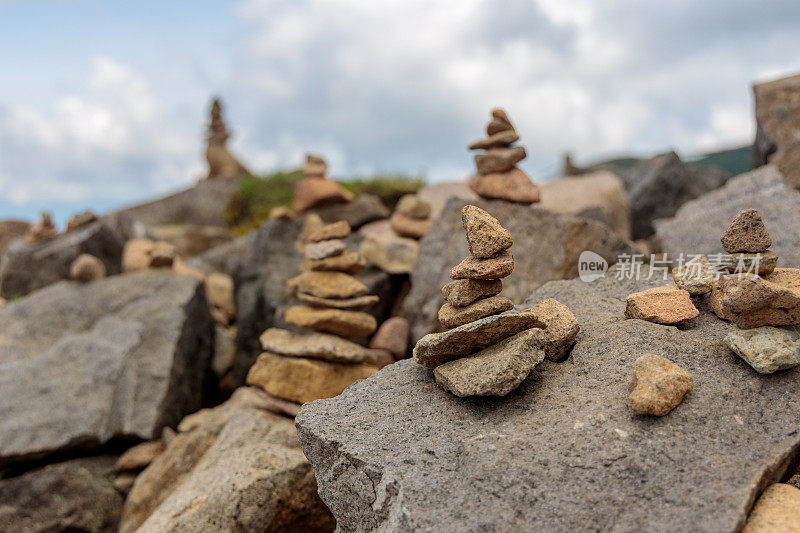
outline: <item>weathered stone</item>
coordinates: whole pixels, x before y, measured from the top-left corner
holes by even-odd
[[[800,145],[797,135],[798,127],[797,115],[800,109],[799,88],[800,76],[794,75],[753,85],[755,100],[756,136],[753,144],[752,163],[754,167],[770,163],[779,168],[789,184],[794,187],[800,186],[800,160],[798,156]]]
[[[379,297],[375,295],[366,295],[350,298],[335,299],[333,298],[323,298],[299,292],[296,295],[299,300],[316,307],[340,309],[362,309],[370,307],[378,303]]]
[[[400,198],[396,206],[396,212],[411,218],[421,220],[430,218],[431,207],[430,204],[415,194],[406,194]]]
[[[504,148],[509,146],[520,139],[518,135],[514,130],[505,130],[489,136],[486,138],[476,141],[469,145],[469,150],[487,150],[493,148]]]
[[[513,239],[509,231],[502,227],[498,221],[488,213],[482,209],[473,205],[467,205],[461,210],[462,223],[466,236],[470,252],[476,258],[491,258],[513,246]]]
[[[722,245],[726,252],[731,253],[737,253],[741,252],[752,253],[764,252],[772,245],[772,241],[762,219],[757,210],[753,209],[746,209],[738,212],[726,230],[722,235],[721,240]]]
[[[114,464],[114,470],[118,472],[133,471],[140,470],[146,467],[165,450],[165,443],[160,439],[140,443],[126,450],[117,460]]]
[[[514,260],[510,252],[504,251],[494,257],[484,259],[476,258],[470,254],[457,265],[450,270],[450,277],[453,279],[473,279],[477,280],[486,279],[495,279],[507,277],[514,271]]]
[[[339,255],[317,260],[305,259],[300,267],[305,270],[316,271],[337,271],[352,275],[356,275],[362,273],[366,268],[366,260],[359,252],[345,252]]]
[[[178,255],[185,257],[192,257],[233,240],[233,236],[228,229],[213,225],[183,224],[166,224],[147,228],[147,233],[156,239],[155,240],[167,242],[174,247]]]
[[[721,318],[731,321],[741,328],[753,328],[763,326],[779,326],[800,325],[800,269],[777,268],[769,275],[763,277],[752,274],[723,275],[713,286],[708,303],[708,308]]]
[[[312,332],[301,334],[278,328],[269,328],[260,337],[261,345],[265,351],[284,356],[315,358],[333,362],[348,363],[364,363],[376,365],[382,356],[376,350],[367,348],[348,340],[334,335]]]
[[[492,280],[483,280],[462,279],[451,281],[442,287],[442,295],[449,304],[455,307],[464,307],[479,299],[495,296],[501,292],[503,287],[502,281],[498,279]]]
[[[514,129],[510,122],[506,119],[499,117],[493,117],[487,126],[487,135],[493,135],[500,132]]]
[[[525,172],[518,168],[516,168],[504,173],[478,174],[470,180],[469,187],[484,199],[499,199],[517,203],[528,204],[538,202],[540,198],[539,189]]]
[[[120,273],[123,241],[119,233],[98,221],[89,225],[69,233],[61,234],[49,240],[31,243],[20,240],[14,241],[5,251],[0,262],[0,295],[7,298],[23,296],[33,291],[69,277],[69,270],[73,261],[81,254],[89,254],[101,259],[109,275]]]
[[[180,432],[161,455],[138,477],[126,501],[120,529],[121,533],[177,531],[227,532],[232,531],[298,531],[321,532],[331,531],[334,526],[333,519],[316,494],[316,484],[311,468],[298,446],[293,420],[269,412],[269,400],[255,388],[238,388],[231,399],[214,409],[205,409],[185,419],[179,427]]]
[[[123,504],[123,498],[113,486],[113,468],[114,456],[103,456],[74,459],[45,466],[16,476],[0,480],[0,530],[7,532],[69,532],[102,533],[116,530]]]
[[[442,327],[449,329],[454,328],[485,317],[507,311],[513,308],[513,302],[504,296],[495,296],[482,299],[463,307],[455,307],[446,302],[439,310],[438,317]]]
[[[327,309],[317,308],[305,305],[297,305],[288,309],[285,318],[286,322],[293,325],[331,333],[348,338],[366,337],[377,329],[377,323],[373,315],[360,311],[352,311],[336,309]]]
[[[344,241],[336,239],[332,240],[329,240],[307,244],[305,246],[305,258],[312,260],[319,260],[342,254],[346,249],[346,245]]]
[[[533,528],[543,531],[740,531],[760,489],[786,476],[800,445],[800,403],[791,401],[800,386],[800,368],[761,377],[721,342],[731,326],[704,311],[690,329],[671,328],[623,317],[626,295],[654,286],[654,281],[618,278],[614,266],[605,277],[589,284],[579,280],[551,282],[533,292],[524,306],[554,297],[569,307],[581,323],[581,335],[571,354],[571,363],[542,362],[515,392],[503,398],[457,398],[439,388],[430,371],[409,360],[398,361],[333,398],[303,406],[296,420],[303,449],[314,467],[321,497],[334,514],[341,531],[403,530],[408,531],[524,531]],[[697,386],[666,418],[635,416],[626,405],[627,386],[636,357],[647,352],[662,353],[692,374]]]
[[[46,456],[54,452],[103,444],[115,437],[157,438],[164,426],[177,423],[184,414],[200,407],[203,380],[209,364],[212,325],[200,280],[163,273],[145,273],[136,275],[112,277],[89,284],[59,283],[0,307],[0,388],[3,392],[3,415],[0,419],[0,464]]]
[[[388,319],[382,323],[370,341],[369,348],[376,349],[380,349],[388,351],[397,359],[404,358],[407,354],[409,341],[410,325],[407,319],[395,316]]]
[[[767,533],[790,532],[795,533],[800,530],[800,489],[784,483],[776,483],[769,486],[761,495],[752,511],[742,533]]]
[[[343,239],[347,237],[351,234],[351,230],[350,226],[346,221],[342,220],[326,225],[310,234],[306,239],[307,241],[312,243],[334,239]]]
[[[681,403],[685,395],[692,391],[694,384],[691,374],[682,368],[663,357],[649,353],[639,357],[635,363],[633,376],[629,384],[628,406],[639,414],[664,416]]]
[[[443,388],[457,396],[504,396],[517,388],[528,376],[533,368],[545,358],[544,346],[545,342],[543,331],[539,329],[530,329],[503,340],[475,354],[445,363],[434,369],[435,379]]]
[[[474,159],[478,173],[482,174],[501,173],[509,171],[514,168],[516,164],[525,159],[526,155],[525,147],[519,146],[514,147],[489,149],[486,154],[475,154]]]
[[[74,280],[83,282],[87,282],[105,278],[107,274],[105,266],[100,259],[89,254],[81,254],[74,260],[70,266],[70,277]]]
[[[395,212],[390,219],[391,228],[400,236],[416,239],[423,237],[430,229],[434,219],[420,219],[412,218],[400,212]]]
[[[752,329],[744,330],[733,328],[724,339],[726,345],[743,359],[760,374],[770,374],[780,370],[792,368],[800,363],[800,332],[796,329],[784,329],[764,326]]]
[[[321,204],[345,202],[349,202],[353,199],[353,195],[336,182],[326,178],[308,177],[299,181],[295,187],[292,208],[295,213],[302,213],[311,208]]]
[[[626,302],[625,317],[631,319],[638,319],[665,325],[674,325],[683,323],[698,316],[699,312],[693,304],[689,292],[671,285],[669,286],[657,287],[628,295]]]
[[[301,292],[322,298],[350,298],[362,296],[366,294],[368,289],[364,284],[349,274],[338,272],[309,271],[301,274],[295,278],[298,292]]]
[[[178,257],[175,247],[168,243],[164,242],[156,242],[148,252],[149,258],[149,268],[171,268]]]
[[[359,247],[359,253],[371,264],[390,274],[402,274],[410,272],[416,263],[419,252],[419,245],[416,240],[403,237],[397,237],[392,235],[370,236],[366,237]]]
[[[135,238],[126,241],[123,248],[121,261],[122,265],[122,272],[127,274],[144,270],[149,269],[150,259],[150,252],[156,245],[155,241],[145,238]]]
[[[678,288],[685,290],[692,296],[698,296],[709,293],[712,285],[719,277],[719,273],[710,263],[707,257],[702,254],[698,254],[682,265],[672,269],[672,276],[675,283]]]
[[[379,369],[375,366],[364,364],[346,364],[295,357],[288,357],[266,352],[261,354],[249,372],[247,378],[247,384],[257,386],[274,396],[299,403],[305,403],[319,399],[336,396],[355,381],[366,378]]]
[[[753,208],[758,210],[770,232],[772,243],[771,249],[781,258],[781,266],[800,266],[800,233],[793,228],[800,227],[800,192],[789,186],[772,164],[753,171],[733,178],[722,187],[684,204],[675,214],[674,218],[656,221],[657,235],[663,251],[670,260],[676,260],[681,253],[688,254],[704,253],[710,258],[714,254],[723,252],[720,237],[739,210]]]
[[[441,333],[428,334],[418,341],[413,351],[414,360],[422,366],[433,368],[451,360],[471,354],[527,329],[536,327],[543,328],[545,324],[533,313],[509,313],[490,316]]]
[[[721,268],[733,273],[752,273],[760,275],[767,275],[773,272],[777,265],[778,259],[778,254],[768,249],[767,251],[759,253],[747,253],[721,254],[714,257],[714,263]]]
[[[525,311],[537,314],[545,326],[544,332],[546,341],[544,346],[545,354],[548,360],[558,362],[565,359],[573,345],[580,330],[580,326],[576,317],[567,306],[552,298],[548,298]]]

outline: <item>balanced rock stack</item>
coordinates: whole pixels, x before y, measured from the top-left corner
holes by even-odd
[[[230,134],[222,116],[222,106],[220,100],[216,98],[212,101],[210,112],[210,119],[207,131],[207,140],[206,157],[209,168],[207,179],[218,178],[236,178],[250,173],[226,147]]]
[[[430,204],[415,194],[407,194],[400,199],[393,214],[390,219],[391,228],[400,236],[415,239],[420,239],[429,231],[433,221],[430,217],[431,209]]]
[[[469,145],[469,150],[487,150],[483,153],[474,156],[478,174],[469,181],[470,188],[483,198],[492,199],[501,199],[518,203],[529,204],[539,202],[539,190],[527,174],[515,165],[527,157],[524,146],[512,146],[520,138],[503,109],[495,109],[491,112],[492,118],[487,127],[487,137]]]
[[[361,310],[377,303],[379,297],[367,294],[367,287],[353,276],[365,270],[365,261],[358,253],[347,251],[344,239],[351,233],[348,222],[339,221],[306,233],[304,237],[305,259],[302,266],[302,273],[288,282],[296,297],[303,303],[289,308],[285,316],[286,323],[317,331],[308,333],[299,333],[277,328],[270,328],[263,333],[260,339],[264,350],[247,376],[247,383],[258,386],[273,396],[299,403],[336,396],[356,380],[366,378],[382,366],[395,360],[388,351],[367,348],[348,339],[365,337],[373,333],[377,326],[375,317]]]
[[[353,195],[334,181],[326,178],[327,165],[324,159],[320,156],[309,154],[306,158],[306,162],[304,166],[304,178],[298,182],[295,188],[292,207],[294,212],[299,214],[315,206],[328,203],[347,202],[353,200]]]
[[[454,281],[444,286],[442,293],[447,302],[439,310],[439,321],[448,331],[426,335],[414,347],[413,356],[417,363],[434,369],[434,376],[437,382],[448,391],[458,396],[489,395],[505,395],[517,388],[536,365],[544,359],[546,338],[541,328],[546,327],[539,314],[531,310],[520,313],[501,313],[513,309],[513,303],[507,298],[498,296],[502,289],[501,279],[511,274],[514,266],[513,258],[508,250],[513,244],[512,236],[496,219],[480,208],[469,205],[462,209],[462,220],[470,250],[469,256],[451,270],[450,276]]]
[[[50,214],[46,212],[41,212],[41,221],[30,226],[25,236],[27,242],[32,243],[47,240],[57,235],[57,231],[52,222]]]

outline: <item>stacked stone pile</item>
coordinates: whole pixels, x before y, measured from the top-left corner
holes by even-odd
[[[431,217],[431,208],[430,204],[415,194],[407,194],[402,197],[398,203],[395,210],[390,219],[391,228],[400,236],[415,239],[419,239],[425,235],[429,230],[433,221]]]
[[[298,182],[295,187],[292,208],[295,213],[301,213],[313,207],[323,204],[343,202],[350,202],[354,196],[334,181],[326,178],[327,165],[324,159],[318,155],[308,154],[304,167],[304,178]]]
[[[310,333],[299,333],[277,328],[270,328],[264,332],[260,339],[264,350],[247,376],[247,384],[259,386],[272,396],[299,403],[335,396],[356,380],[366,378],[380,367],[395,360],[387,350],[370,349],[350,340],[371,335],[377,327],[375,318],[362,310],[378,303],[378,296],[367,294],[367,287],[353,276],[365,270],[365,260],[357,253],[348,251],[344,240],[352,233],[349,224],[343,220],[323,226],[317,217],[309,217],[302,236],[305,259],[302,265],[302,273],[288,282],[295,295],[302,303],[289,308],[285,315],[286,322],[297,327],[316,330]]]
[[[236,178],[250,173],[226,147],[230,134],[222,116],[222,106],[220,100],[215,98],[210,109],[210,119],[207,132],[207,140],[206,157],[209,168],[207,179],[218,178]]]
[[[46,212],[42,212],[40,221],[30,226],[25,236],[27,242],[32,243],[46,240],[56,236],[58,233],[52,221],[50,214]]]
[[[501,199],[518,203],[529,204],[539,202],[539,189],[525,172],[515,166],[526,157],[525,147],[512,145],[520,138],[503,109],[492,109],[492,118],[486,129],[487,137],[469,145],[469,150],[486,150],[483,154],[474,155],[478,174],[470,180],[469,187],[484,199]]]

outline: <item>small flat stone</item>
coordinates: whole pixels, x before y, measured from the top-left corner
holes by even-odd
[[[734,328],[723,338],[726,345],[749,364],[753,369],[762,374],[770,374],[777,371],[791,368],[800,364],[800,332],[796,329],[785,329],[766,326],[745,330]]]
[[[360,253],[354,252],[344,252],[342,254],[318,260],[313,260],[307,259],[303,261],[301,268],[307,271],[335,271],[355,275],[362,273],[366,268],[366,260]]]
[[[394,212],[390,218],[390,226],[396,233],[402,237],[406,237],[416,239],[422,238],[430,229],[433,222],[433,218],[422,219],[412,218],[400,212]]]
[[[331,308],[338,309],[363,309],[375,305],[379,300],[378,295],[367,295],[350,298],[323,298],[299,292],[296,295],[298,299],[315,307]]]
[[[248,373],[246,380],[246,384],[260,387],[270,395],[301,404],[319,399],[337,396],[347,387],[358,380],[365,379],[379,369],[375,366],[363,364],[346,364],[295,357],[286,357],[268,352],[261,354]]]
[[[346,249],[346,244],[343,240],[334,239],[307,244],[305,246],[304,254],[307,259],[318,260],[342,254]]]
[[[418,341],[413,351],[413,356],[416,362],[425,367],[434,368],[446,362],[471,354],[527,329],[536,328],[544,328],[545,325],[535,313],[508,313],[490,316],[441,333],[434,333],[426,335]]]
[[[457,265],[450,270],[450,277],[453,279],[473,279],[477,280],[486,279],[498,279],[506,277],[513,272],[514,262],[511,252],[503,251],[495,257],[482,259],[469,255]]]
[[[475,154],[474,159],[478,173],[482,174],[503,173],[515,168],[516,164],[525,159],[527,154],[525,148],[520,146],[505,148],[494,148],[489,150],[484,154]]]
[[[639,319],[666,325],[674,325],[683,323],[698,316],[699,312],[693,304],[689,292],[674,286],[664,286],[649,289],[629,295],[626,302],[625,317],[631,319]]]
[[[469,305],[462,307],[455,307],[446,302],[440,309],[438,313],[438,319],[443,328],[451,329],[474,321],[489,316],[501,313],[509,310],[513,308],[513,302],[509,299],[503,296],[496,296],[479,300]]]
[[[334,362],[347,363],[363,363],[377,365],[383,356],[375,350],[367,348],[348,340],[335,335],[315,332],[298,333],[278,328],[269,328],[263,332],[260,338],[261,346],[265,351],[291,357],[306,357]]]
[[[156,440],[148,441],[136,445],[126,450],[117,460],[114,465],[114,470],[117,472],[133,471],[140,470],[146,467],[165,450],[165,443],[160,439]]]
[[[762,277],[754,274],[743,274],[723,275],[713,286],[708,302],[709,309],[721,318],[732,322],[741,328],[753,328],[763,326],[787,326],[800,325],[800,269],[777,268],[770,274]]]
[[[459,397],[476,396],[504,396],[516,389],[528,376],[535,366],[545,358],[544,346],[545,342],[543,331],[534,328],[519,333],[503,340],[475,354],[445,363],[434,369],[434,378],[446,390]]]
[[[635,361],[634,374],[629,386],[628,406],[636,412],[640,414],[663,416],[668,413],[680,403],[685,395],[693,390],[693,380],[690,373],[667,359],[653,354],[646,354],[641,356]]]
[[[672,275],[677,287],[687,291],[692,296],[699,296],[710,292],[712,283],[719,278],[719,272],[713,268],[708,259],[705,255],[699,254],[679,267],[672,268]]]
[[[495,296],[501,292],[503,287],[501,280],[497,279],[482,280],[464,279],[459,279],[447,283],[442,289],[442,295],[449,304],[455,307],[463,307],[468,305],[479,299]]]
[[[70,277],[74,280],[83,282],[87,282],[105,278],[107,275],[107,271],[103,262],[98,258],[89,254],[81,254],[70,264]]]
[[[373,349],[385,350],[391,353],[395,359],[400,359],[406,357],[408,348],[410,331],[410,323],[406,318],[397,316],[388,319],[382,323],[375,334],[370,341],[369,347]]]
[[[308,213],[303,220],[303,224],[300,236],[300,240],[304,241],[315,232],[322,229],[325,225],[320,216],[316,213]]]
[[[416,194],[406,194],[400,198],[394,211],[415,219],[426,219],[430,217],[431,209],[431,205]]]
[[[343,239],[347,237],[351,234],[351,227],[347,221],[341,220],[324,226],[310,234],[307,238],[307,241],[312,243],[334,239]]]
[[[788,484],[780,483],[773,483],[761,495],[749,516],[742,533],[767,533],[790,532],[795,533],[800,530],[800,489]]]
[[[461,212],[462,221],[471,254],[478,258],[491,258],[513,246],[513,239],[509,231],[500,224],[496,219],[483,209],[472,205],[465,205]]]
[[[513,130],[506,130],[495,134],[491,135],[486,138],[476,141],[469,145],[469,150],[477,150],[494,148],[499,147],[508,147],[519,139],[518,134]]]
[[[545,325],[544,331],[546,343],[544,348],[547,359],[556,362],[564,360],[572,347],[580,330],[579,322],[570,309],[565,305],[552,298],[548,298],[525,311],[535,313]]]
[[[749,253],[722,254],[715,258],[715,263],[729,272],[738,273],[752,273],[763,276],[772,273],[777,266],[778,256],[775,252],[768,250],[764,252]]]
[[[364,284],[349,274],[338,272],[311,271],[305,272],[293,279],[298,292],[300,292],[323,298],[351,298],[365,295],[368,290]]]
[[[293,325],[331,333],[348,338],[355,338],[367,336],[374,332],[377,327],[377,322],[373,316],[365,312],[334,309],[324,309],[303,305],[298,305],[289,308],[285,315],[286,322]]]
[[[772,244],[771,238],[758,211],[754,209],[746,209],[738,212],[729,226],[723,234],[721,238],[722,245],[726,252],[731,253],[747,252],[752,253],[765,252]]]
[[[502,173],[478,174],[470,180],[469,187],[481,197],[489,199],[500,199],[512,202],[527,204],[538,202],[540,198],[539,189],[525,172],[518,168]]]

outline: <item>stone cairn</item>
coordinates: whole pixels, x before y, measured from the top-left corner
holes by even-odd
[[[209,167],[207,179],[216,178],[236,178],[251,173],[228,151],[226,144],[230,134],[222,117],[222,106],[219,99],[214,98],[210,111],[210,120],[207,132],[207,140],[206,157]]]
[[[499,295],[502,289],[502,279],[513,272],[514,262],[509,250],[513,243],[512,235],[490,214],[476,206],[468,205],[462,209],[462,220],[470,252],[464,260],[450,271],[450,277],[454,280],[443,287],[442,294],[446,302],[438,312],[439,321],[446,331],[427,335],[418,341],[413,351],[414,360],[421,365],[433,369],[436,381],[446,390],[457,396],[492,395],[503,396],[517,388],[529,374],[545,357],[549,339],[545,330],[555,332],[560,328],[550,325],[540,309],[534,308],[519,313],[511,312],[514,304],[507,298]],[[572,342],[578,330],[567,328],[572,333]],[[560,334],[562,343],[566,341],[563,330]],[[559,339],[552,339],[557,345]]]
[[[487,126],[487,137],[469,145],[469,150],[483,150],[487,152],[474,156],[478,174],[469,181],[470,188],[483,198],[492,199],[501,199],[518,203],[529,204],[539,202],[539,190],[527,174],[515,165],[527,157],[524,146],[513,146],[519,137],[505,112],[500,108],[491,110],[492,119]]]
[[[30,227],[25,235],[25,240],[30,243],[33,243],[47,240],[55,237],[58,233],[52,221],[50,214],[46,212],[42,212],[40,221],[30,226]]]
[[[353,199],[353,195],[336,182],[326,177],[327,165],[324,159],[319,155],[307,154],[303,171],[304,177],[295,187],[292,207],[294,212],[299,214],[315,206],[330,203],[348,202]]]
[[[263,333],[260,339],[264,351],[248,374],[247,383],[261,387],[270,395],[289,401],[300,403],[336,396],[356,380],[365,378],[395,359],[388,351],[367,348],[350,340],[370,336],[378,326],[375,318],[362,310],[378,303],[378,296],[367,294],[368,288],[353,276],[365,270],[366,264],[360,253],[347,251],[345,240],[352,231],[346,220],[324,225],[318,216],[312,214],[307,219],[301,239],[305,257],[301,268],[303,272],[287,283],[301,304],[290,307],[285,314],[286,323],[315,331],[308,333],[297,333],[283,329],[271,328]]]
[[[390,225],[393,231],[400,236],[415,239],[420,239],[430,230],[433,220],[430,216],[431,210],[430,204],[415,194],[407,194],[400,199],[390,219]]]

